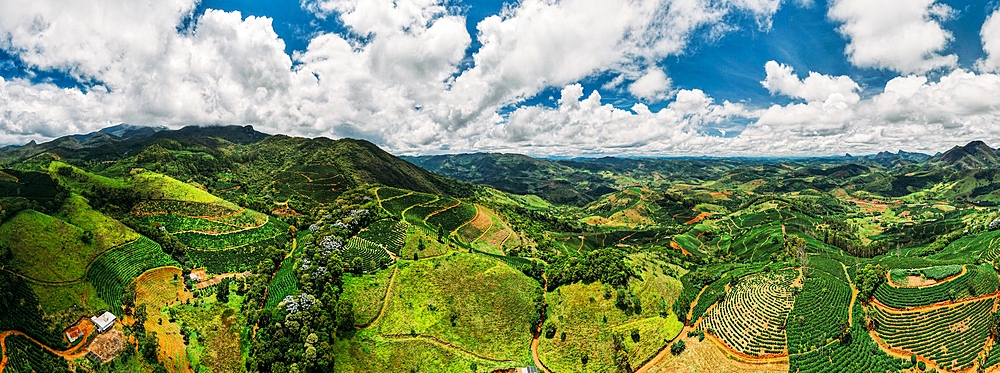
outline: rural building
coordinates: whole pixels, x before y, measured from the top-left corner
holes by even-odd
[[[515,371],[517,373],[538,373],[538,371],[537,367],[532,366],[530,367],[517,368]]]
[[[91,317],[91,321],[94,323],[99,333],[103,333],[111,329],[114,325],[116,318],[111,312],[106,312],[99,316]]]
[[[76,326],[74,326],[69,328],[66,332],[66,336],[69,342],[72,343],[74,342],[84,335],[84,334],[83,330],[82,330]]]

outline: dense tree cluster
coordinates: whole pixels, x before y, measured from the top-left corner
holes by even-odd
[[[615,287],[624,287],[628,285],[628,280],[636,275],[625,259],[627,254],[615,248],[603,248],[577,256],[558,256],[549,263],[547,274],[550,290],[560,286],[577,282],[587,282],[599,281]]]
[[[878,287],[886,281],[886,270],[880,265],[872,266],[871,264],[867,264],[866,266],[858,270],[855,282],[857,288],[859,292],[859,298],[866,302],[871,299]]]
[[[264,309],[254,316],[259,330],[249,350],[252,358],[248,368],[251,372],[280,373],[329,372],[333,365],[333,346],[339,338],[348,338],[353,335],[356,323],[352,302],[340,300],[345,271],[354,269],[351,263],[345,262],[342,251],[346,241],[364,227],[380,217],[380,210],[376,200],[367,189],[355,189],[343,195],[334,203],[319,212],[320,218],[308,227],[309,233],[300,243],[304,248],[294,259],[298,293],[286,297],[273,309]],[[264,263],[261,268],[262,272],[272,268],[272,264]]]
[[[151,239],[159,244],[164,252],[172,256],[172,258],[182,264],[187,264],[186,257],[188,246],[181,242],[167,231],[166,227],[157,222],[149,223],[145,221],[129,217],[120,220],[125,224],[137,232]]]

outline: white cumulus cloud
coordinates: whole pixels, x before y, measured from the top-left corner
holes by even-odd
[[[857,102],[860,98],[856,92],[861,88],[850,77],[844,76],[833,77],[810,71],[808,78],[801,80],[794,74],[793,68],[773,61],[765,63],[766,79],[760,83],[773,94],[780,94],[809,101],[834,101],[841,100],[849,102]]]
[[[633,96],[652,101],[661,101],[667,98],[671,85],[671,81],[667,75],[661,69],[652,69],[628,86],[628,90]]]
[[[852,63],[860,67],[887,69],[905,74],[920,73],[942,67],[953,67],[957,65],[957,55],[941,55],[940,53],[953,39],[953,35],[941,26],[941,21],[953,16],[954,10],[933,0],[834,0],[831,4],[828,15],[831,20],[841,23],[838,31],[849,39],[845,52]]]
[[[927,0],[876,2],[835,0],[828,14],[851,41],[847,51],[853,64],[908,73],[881,87],[862,88],[852,78],[812,72],[801,79],[791,67],[771,60],[764,67],[762,84],[772,94],[795,98],[792,104],[760,108],[719,100],[693,87],[674,87],[670,75],[655,64],[667,57],[683,55],[693,37],[720,37],[734,28],[726,22],[734,13],[755,18],[764,30],[781,4],[779,0],[523,0],[475,25],[481,48],[467,56],[472,40],[463,15],[447,0],[305,0],[301,5],[319,17],[337,17],[351,34],[323,33],[312,35],[305,50],[288,55],[269,18],[210,9],[194,18],[194,0],[72,2],[59,0],[26,2],[0,1],[0,47],[32,69],[64,71],[86,88],[64,88],[20,78],[0,79],[0,142],[17,143],[91,131],[120,122],[142,125],[251,124],[264,131],[291,135],[366,138],[398,154],[495,150],[547,155],[787,155],[873,152],[888,149],[928,150],[976,139],[1000,145],[1000,79],[997,75],[997,15],[992,15],[981,30],[988,57],[978,62],[976,72],[956,69],[935,80],[919,75],[929,70],[955,66],[954,56],[940,54],[952,37],[939,26],[954,10]],[[602,103],[601,94],[609,91],[642,99],[628,110]],[[554,107],[522,104],[551,86],[562,89]],[[597,76],[616,77],[599,91],[586,91],[579,82]],[[177,30],[189,18],[193,26]]]
[[[983,49],[986,54],[984,58],[977,61],[976,66],[980,71],[989,72],[1000,72],[1000,9],[997,9],[987,18],[982,27],[980,33],[983,45]]]

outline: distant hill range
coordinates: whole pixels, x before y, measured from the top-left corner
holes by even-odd
[[[0,164],[9,164],[47,152],[52,152],[58,155],[90,161],[114,160],[136,154],[143,149],[161,139],[214,138],[237,144],[250,144],[267,138],[269,135],[254,130],[252,126],[218,126],[208,127],[190,126],[177,130],[170,130],[164,127],[143,127],[121,124],[87,134],[68,135],[48,142],[38,144],[33,141],[23,146],[8,146],[0,149]]]
[[[689,181],[696,184],[706,180],[714,179],[738,165],[757,162],[753,160],[719,159],[628,159],[608,157],[584,160],[542,160],[519,154],[493,153],[462,154],[426,156],[407,156],[401,157],[436,174],[462,181],[491,186],[502,191],[518,194],[535,194],[553,203],[581,206],[596,200],[602,195],[635,185],[671,181]]]
[[[268,134],[257,131],[251,126],[189,126],[176,130],[122,124],[91,133],[66,136],[40,144],[33,141],[25,145],[0,148],[0,167],[12,166],[45,154],[52,154],[66,162],[75,164],[96,163],[119,163],[119,173],[130,167],[140,167],[164,173],[182,180],[199,180],[201,174],[206,184],[221,170],[241,168],[243,162],[250,163],[258,169],[276,172],[298,166],[332,167],[347,179],[347,187],[364,184],[382,184],[422,192],[447,195],[469,193],[453,181],[434,174],[390,154],[368,141],[351,139],[332,140],[324,137],[310,139]],[[274,179],[262,176],[260,188],[271,183]],[[256,178],[244,177],[248,181]]]
[[[299,165],[329,165],[345,176],[348,186],[373,183],[429,193],[459,196],[471,193],[468,187],[454,181],[485,185],[510,193],[537,195],[552,203],[582,206],[595,201],[604,195],[638,185],[655,185],[660,183],[697,185],[707,181],[745,182],[770,179],[785,172],[784,168],[798,169],[779,182],[769,181],[776,192],[805,188],[826,190],[846,183],[848,179],[876,170],[907,173],[940,170],[1000,169],[1000,156],[982,141],[974,141],[933,156],[899,150],[895,153],[885,151],[872,155],[817,158],[691,158],[687,159],[577,158],[569,160],[545,160],[520,154],[484,153],[396,157],[365,140],[320,138],[310,139],[261,133],[250,126],[189,126],[177,130],[121,124],[90,133],[65,136],[48,142],[0,148],[0,165],[12,165],[47,153],[71,163],[117,162],[128,159],[130,167],[150,168],[187,181],[200,173],[207,184],[217,170],[235,168],[236,163],[251,161],[256,168],[280,171]],[[170,157],[133,157],[142,153],[150,155],[155,151],[170,151]],[[274,180],[264,177],[256,186],[259,191]],[[172,171],[171,161],[188,167],[182,171]]]
[[[962,170],[969,169],[989,169],[1000,168],[1000,158],[995,151],[981,141],[974,141],[964,146],[956,146],[942,154],[938,155],[927,160],[927,163],[933,165],[944,168],[949,168]]]

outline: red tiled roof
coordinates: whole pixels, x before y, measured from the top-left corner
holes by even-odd
[[[72,339],[74,338],[78,338],[82,336],[83,336],[84,332],[77,327],[75,326],[70,328],[69,328],[66,333],[68,337]]]

